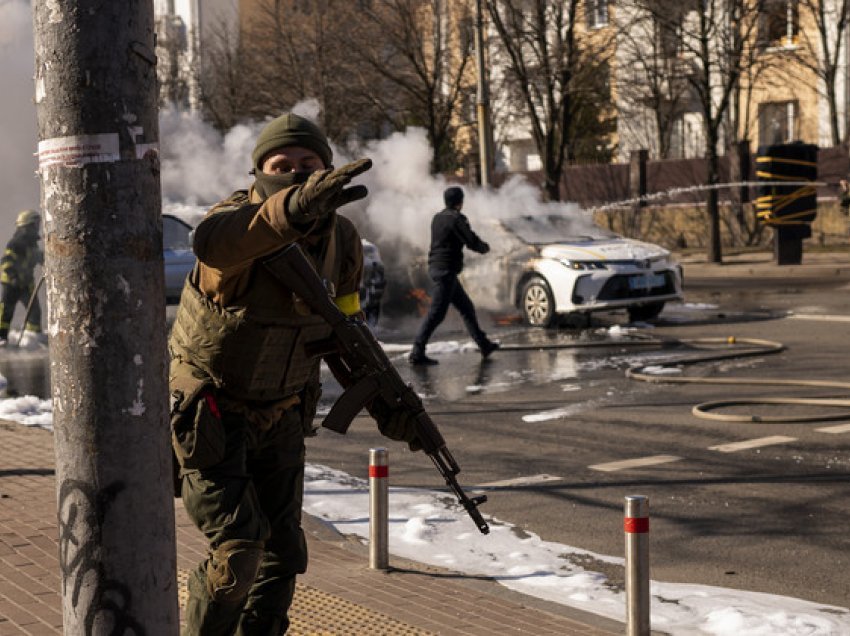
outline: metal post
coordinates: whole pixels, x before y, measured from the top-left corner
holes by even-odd
[[[369,453],[370,522],[369,541],[369,565],[371,569],[387,570],[389,566],[388,543],[388,451],[384,448],[372,448]]]
[[[149,1],[39,0],[33,2],[35,43],[34,93],[38,126],[38,164],[44,225],[45,262],[56,472],[58,532],[64,634],[71,635],[143,634],[169,636],[179,633],[172,465],[168,412],[164,275],[158,145],[158,105],[153,2]]]
[[[627,636],[650,636],[649,555],[649,501],[647,497],[638,495],[625,496],[625,516],[624,521],[626,564]]]
[[[484,50],[483,17],[482,10],[482,0],[476,0],[476,20],[475,39],[477,70],[477,116],[479,143],[480,177],[481,185],[485,189],[492,184],[491,174],[493,164],[492,157],[492,137],[490,119],[489,94],[487,80]]]

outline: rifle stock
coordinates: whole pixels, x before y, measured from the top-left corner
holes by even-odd
[[[332,327],[332,338],[308,344],[307,350],[309,354],[323,357],[336,378],[343,384],[344,394],[336,401],[322,426],[344,434],[355,416],[379,395],[388,404],[405,410],[414,415],[417,439],[459,502],[465,509],[482,534],[488,534],[489,527],[477,508],[487,500],[486,495],[470,498],[464,493],[456,478],[460,468],[446,446],[445,440],[424,408],[421,400],[412,388],[404,382],[368,327],[361,321],[348,318],[332,301],[324,284],[297,244],[293,243],[265,260],[265,264],[271,273]]]

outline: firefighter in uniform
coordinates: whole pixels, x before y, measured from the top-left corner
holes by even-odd
[[[25,306],[33,299],[24,329],[34,333],[41,333],[41,310],[37,296],[32,299],[35,287],[34,270],[36,266],[43,263],[43,253],[38,245],[39,237],[40,215],[34,210],[25,210],[20,212],[16,220],[16,231],[7,244],[5,251],[0,262],[0,285],[2,285],[2,296],[0,296],[0,345],[5,345],[16,306],[19,301]]]
[[[359,315],[359,288],[363,258],[360,238],[353,224],[335,209],[367,195],[365,186],[343,187],[372,165],[367,158],[333,170],[332,153],[325,136],[315,124],[293,114],[284,114],[262,129],[252,155],[255,179],[249,191],[239,191],[212,208],[195,230],[194,247],[199,262],[185,284],[169,343],[172,440],[178,462],[181,493],[186,510],[209,542],[208,557],[190,574],[185,634],[208,636],[231,634],[283,634],[297,574],[306,571],[307,551],[301,524],[306,435],[314,434],[312,424],[320,392],[318,360],[305,355],[303,344],[330,335],[331,328],[265,268],[262,260],[295,241],[312,262],[339,308],[348,315]],[[412,420],[385,413],[377,422],[384,436],[412,443],[416,440]]]

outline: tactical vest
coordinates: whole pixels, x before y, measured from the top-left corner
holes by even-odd
[[[185,362],[199,370],[227,395],[238,400],[266,402],[280,400],[298,393],[311,377],[317,377],[320,359],[306,356],[304,344],[329,337],[331,330],[325,321],[310,310],[257,261],[252,265],[251,284],[238,306],[223,308],[212,302],[197,286],[197,267],[185,284],[169,342],[172,364],[172,377]],[[342,260],[338,255],[341,236],[338,224],[330,233],[318,272],[333,290],[338,285]]]

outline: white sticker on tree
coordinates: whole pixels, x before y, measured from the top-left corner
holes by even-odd
[[[110,163],[119,161],[119,140],[117,132],[103,134],[63,137],[44,140],[39,142],[37,155],[40,169],[53,165],[78,166],[90,163]]]

